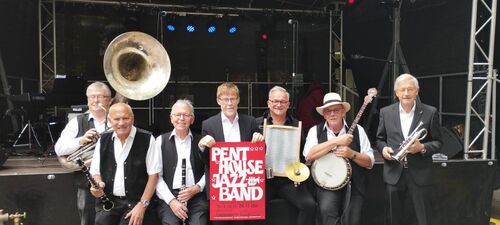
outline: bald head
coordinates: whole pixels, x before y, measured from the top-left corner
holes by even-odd
[[[130,133],[134,122],[134,117],[132,109],[129,104],[121,103],[116,103],[110,107],[109,112],[108,118],[112,128],[118,137],[123,143],[126,139]]]

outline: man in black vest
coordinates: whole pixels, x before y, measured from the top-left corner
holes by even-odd
[[[56,155],[64,157],[73,153],[81,147],[91,143],[96,137],[98,133],[101,133],[106,130],[107,126],[106,117],[106,110],[108,109],[111,102],[111,92],[108,86],[101,82],[93,82],[86,90],[88,110],[85,114],[80,115],[70,120],[62,132],[55,146]],[[95,198],[90,194],[89,189],[90,186],[88,181],[81,171],[77,171],[74,175],[77,188],[77,204],[80,217],[80,225],[93,225],[95,220]]]
[[[163,225],[170,225],[179,224],[183,221],[190,225],[206,225],[208,221],[208,203],[205,194],[202,192],[205,186],[204,164],[200,156],[197,144],[201,137],[197,134],[193,134],[190,130],[190,126],[194,121],[194,111],[192,103],[188,100],[182,99],[176,102],[172,107],[170,117],[174,130],[160,136],[156,139],[155,148],[160,149],[162,156],[162,163],[163,167],[157,187],[156,192],[160,200],[158,208],[158,213],[161,219]]]
[[[131,225],[152,224],[155,218],[155,212],[148,207],[151,199],[155,191],[158,179],[158,175],[161,170],[160,155],[159,151],[154,148],[154,138],[149,132],[133,127],[134,117],[131,107],[124,103],[116,103],[110,107],[108,118],[113,130],[103,133],[96,146],[90,172],[95,180],[99,183],[99,188],[91,187],[91,193],[97,198],[101,197],[104,193],[114,202],[114,207],[109,211],[103,210],[101,201],[97,201],[96,208],[96,225],[123,225],[127,224]]]
[[[346,133],[349,129],[344,119],[345,113],[349,111],[351,107],[349,103],[342,101],[340,96],[336,93],[327,93],[323,99],[323,106],[317,107],[317,112],[324,117],[325,121],[311,128],[308,133],[303,153],[309,163],[322,157],[326,154],[333,151],[336,156],[349,160],[352,167],[351,183],[340,189],[335,191],[331,191],[318,186],[315,182],[317,202],[318,201],[322,225],[335,225],[339,224],[350,225],[359,225],[360,223],[362,206],[366,192],[366,170],[373,167],[374,161],[373,150],[371,149],[369,140],[364,130],[361,126],[357,125],[352,135]]]
[[[386,218],[389,225],[397,225],[409,222],[404,219],[405,213],[404,208],[404,204],[407,194],[410,195],[416,214],[417,220],[419,225],[427,225],[431,224],[431,201],[432,175],[432,155],[440,149],[442,144],[437,108],[421,103],[418,99],[419,87],[418,80],[410,74],[402,74],[395,80],[394,87],[394,91],[399,101],[380,110],[380,117],[376,140],[377,149],[381,152],[384,158],[384,166],[383,177],[386,184],[387,195],[389,203]],[[409,136],[416,128],[421,121],[423,123],[419,129],[426,128],[428,133],[422,141],[417,140],[407,148],[407,155],[402,162],[398,162],[391,157],[392,153],[397,155],[400,143],[409,138]]]
[[[294,182],[285,177],[275,177],[266,180],[266,202],[276,198],[279,196],[286,200],[298,209],[297,224],[304,225],[314,225],[315,221],[316,203],[311,193],[309,192],[307,182],[303,182],[300,186],[295,187]],[[287,113],[290,105],[289,98],[289,93],[283,87],[275,86],[269,91],[267,103],[269,110],[265,112],[263,116],[256,119],[258,124],[260,124],[260,131],[263,132],[262,128],[265,118],[268,125],[298,126],[299,121]],[[304,139],[304,134],[301,134],[301,139]],[[301,149],[304,143],[301,141]],[[301,161],[305,162],[301,157]]]

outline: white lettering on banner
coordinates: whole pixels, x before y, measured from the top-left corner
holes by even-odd
[[[247,151],[249,151],[249,147],[223,147],[219,148],[217,147],[213,147],[212,150],[211,160],[214,161],[221,161],[242,160],[247,160]]]
[[[256,187],[236,188],[226,187],[222,187],[219,189],[220,193],[219,200],[222,201],[230,201],[237,200],[235,201],[252,200],[258,200],[262,199],[264,193],[262,188],[260,187]]]

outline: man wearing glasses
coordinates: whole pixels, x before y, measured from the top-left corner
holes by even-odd
[[[191,133],[190,126],[194,121],[194,111],[192,103],[188,100],[184,99],[179,99],[172,107],[170,116],[171,122],[174,127],[172,131],[162,135],[156,139],[155,148],[160,150],[162,155],[161,159],[163,167],[156,190],[157,196],[161,199],[157,210],[163,225],[175,224],[179,224],[184,221],[191,225],[206,225],[208,221],[208,203],[206,197],[202,192],[205,186],[204,164],[200,156],[197,144],[201,138],[199,134]]]
[[[209,193],[208,186],[211,186],[208,180],[209,174],[209,149],[217,142],[236,142],[253,141],[251,142],[263,141],[263,136],[258,131],[258,126],[254,117],[243,114],[237,112],[240,99],[239,90],[235,84],[227,82],[221,84],[217,89],[217,102],[221,109],[220,113],[207,119],[202,122],[202,135],[203,137],[198,144],[205,164],[206,188],[207,196]],[[235,222],[230,222],[214,221],[214,225],[223,224],[239,224]]]
[[[349,127],[344,119],[345,115],[351,108],[349,103],[343,102],[339,94],[335,93],[327,93],[323,99],[323,106],[317,107],[316,110],[326,121],[311,128],[308,133],[303,153],[307,161],[312,163],[313,161],[322,157],[328,153],[333,152],[337,157],[341,157],[349,160],[352,168],[351,185],[347,185],[340,189],[333,191],[322,188],[315,183],[317,201],[319,206],[321,222],[322,225],[335,225],[339,224],[350,225],[361,225],[361,211],[366,191],[366,187],[367,169],[372,169],[374,162],[374,157],[369,140],[364,130],[361,126],[357,125],[352,135],[347,133]]]
[[[438,151],[442,145],[441,135],[437,109],[432,106],[424,104],[418,100],[419,88],[419,84],[417,79],[413,76],[409,74],[403,74],[397,77],[394,84],[394,91],[397,98],[398,102],[380,109],[380,116],[376,139],[376,144],[377,148],[382,154],[384,158],[384,163],[383,178],[386,185],[386,190],[388,202],[386,218],[387,225],[403,224],[409,222],[405,216],[405,211],[404,207],[408,194],[411,199],[416,216],[419,225],[427,225],[432,224],[431,194],[432,188],[432,170],[433,166],[432,155]],[[399,146],[403,141],[408,140],[409,136],[416,128],[421,121],[422,123],[421,129],[426,128],[428,133],[423,140],[416,139],[407,149],[407,156],[400,163],[391,156],[398,153]]]
[[[93,142],[97,141],[97,137],[98,133],[102,133],[107,127],[106,114],[111,102],[111,92],[108,86],[101,82],[94,82],[88,86],[86,92],[89,111],[70,120],[61,133],[59,138],[55,146],[55,151],[58,156],[66,156],[72,154],[81,147]],[[81,222],[81,225],[94,225],[95,215],[95,198],[90,194],[89,189],[90,185],[84,174],[80,170],[75,173],[75,183],[78,189],[77,192],[77,204]]]
[[[304,225],[311,225],[315,224],[315,216],[316,204],[312,195],[307,188],[308,186],[305,182],[296,188],[292,181],[285,177],[275,177],[266,180],[266,200],[267,202],[278,197],[279,196],[294,205],[298,210],[297,224]],[[289,98],[289,93],[283,87],[275,86],[269,91],[267,104],[269,109],[262,117],[257,118],[257,121],[260,126],[260,130],[262,133],[263,124],[265,119],[267,120],[267,124],[278,125],[293,126],[297,127],[299,122],[292,116],[287,113],[290,105]],[[301,162],[305,163],[301,153]],[[304,139],[304,135],[302,131],[301,138]],[[304,142],[301,140],[301,150]]]

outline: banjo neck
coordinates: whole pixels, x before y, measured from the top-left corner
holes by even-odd
[[[363,105],[361,107],[351,125],[347,133],[348,134],[352,134],[365,110],[367,105],[372,102],[373,97],[375,97],[377,93],[377,91],[375,88],[371,88],[368,90],[368,94],[365,96]]]

